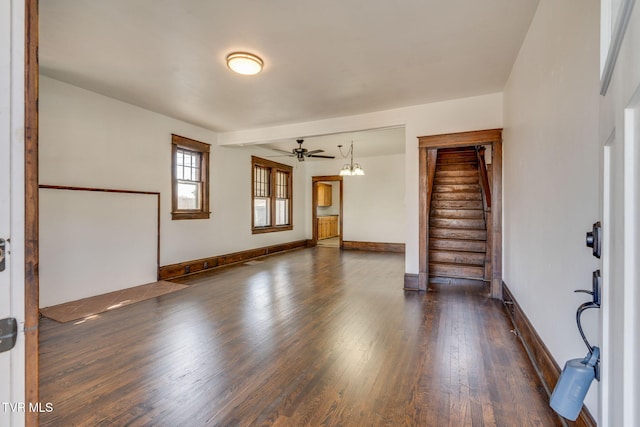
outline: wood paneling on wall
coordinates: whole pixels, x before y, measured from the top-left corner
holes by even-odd
[[[343,249],[348,250],[360,250],[382,252],[386,252],[405,253],[405,243],[391,243],[373,242],[351,241],[343,241]]]

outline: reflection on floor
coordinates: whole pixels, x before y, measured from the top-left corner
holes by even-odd
[[[317,241],[317,246],[328,247],[339,247],[340,245],[340,238],[336,236],[336,237],[329,238],[320,240]]]
[[[153,298],[183,289],[187,287],[186,285],[178,284],[165,281],[160,281],[139,286],[112,292],[40,309],[40,311],[43,316],[62,323],[83,319],[111,310],[142,301]]]

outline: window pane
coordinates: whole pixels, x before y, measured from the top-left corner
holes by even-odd
[[[289,174],[285,172],[281,171],[276,171],[276,197],[281,198],[289,198]]]
[[[200,169],[201,153],[187,150],[179,147],[176,152],[176,179],[196,182],[200,181]]]
[[[268,198],[254,198],[254,227],[262,227],[271,225],[269,207],[270,203]]]
[[[289,199],[276,199],[276,225],[289,225]]]
[[[178,210],[195,210],[200,209],[200,183],[184,182],[178,182]]]
[[[269,190],[270,184],[269,177],[270,179],[270,169],[266,168],[256,165],[254,168],[254,197],[268,197],[270,192]]]

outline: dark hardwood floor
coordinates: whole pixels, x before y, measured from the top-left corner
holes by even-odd
[[[59,324],[44,318],[41,323],[41,402],[52,402],[54,411],[40,415],[42,426],[317,426],[560,426],[547,403],[547,399],[498,301],[488,299],[482,286],[433,285],[428,293],[403,292],[404,255],[319,248],[310,248],[272,256],[251,264],[228,267],[182,281],[191,285],[184,290],[121,308],[77,324]]]

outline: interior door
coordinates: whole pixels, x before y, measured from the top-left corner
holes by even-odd
[[[24,1],[23,0],[0,1],[0,240],[0,315],[0,319],[16,319],[17,330],[21,331],[24,320],[24,304],[23,255],[24,210],[20,201],[25,201],[22,187],[24,172],[24,94],[23,90],[24,72]],[[24,366],[25,361],[24,338],[20,331],[15,347],[5,352],[13,326],[0,320],[0,426],[20,426],[24,424],[26,410],[24,388]],[[9,244],[9,240],[14,240],[14,248]]]
[[[640,8],[634,6],[634,0],[612,1],[603,1],[603,44],[608,54],[603,73],[603,86],[601,92],[604,96],[601,106],[601,138],[603,142],[603,226],[604,240],[602,264],[603,282],[602,339],[602,355],[601,426],[640,426],[640,371],[638,367],[640,315],[639,263],[640,247],[640,127]],[[609,18],[612,32],[606,33]]]

